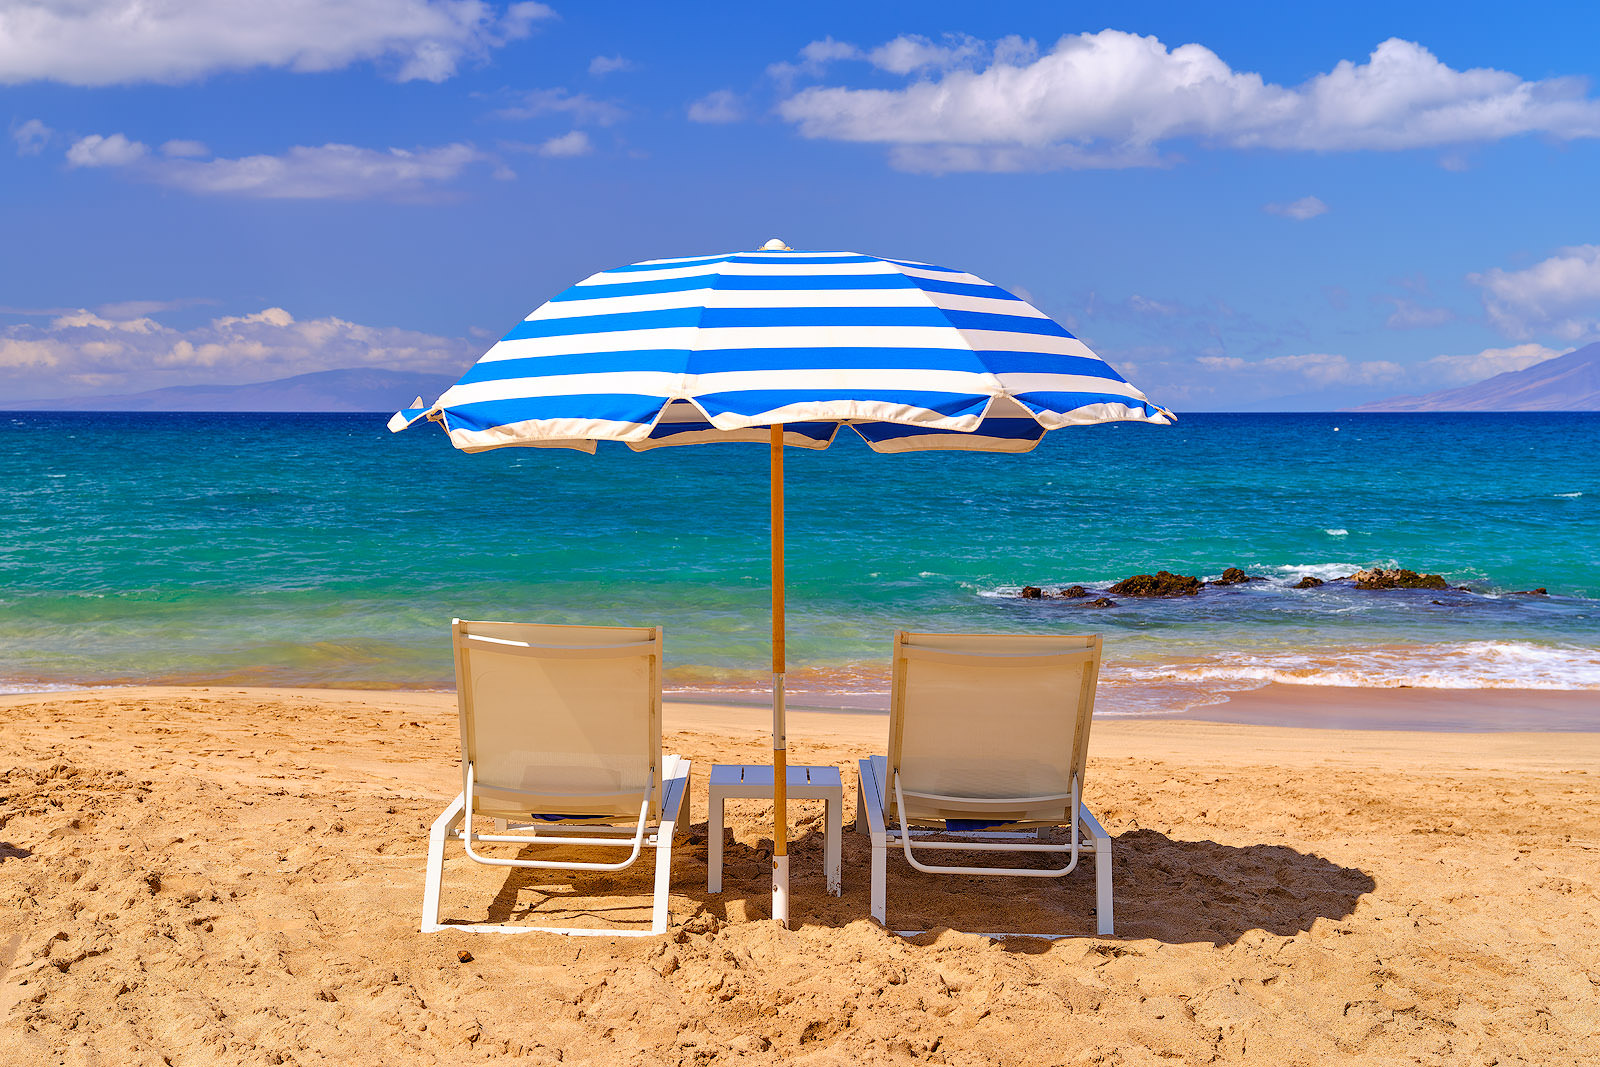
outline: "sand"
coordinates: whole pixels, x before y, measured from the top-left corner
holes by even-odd
[[[695,760],[695,786],[673,873],[673,930],[659,940],[417,933],[427,826],[458,787],[453,699],[450,695],[217,689],[94,690],[0,699],[0,1064],[450,1064],[517,1056],[535,1064],[868,1063],[1029,1064],[1581,1064],[1600,1060],[1600,734],[1315,730],[1171,720],[1097,722],[1085,795],[1114,839],[1118,937],[993,941],[953,929],[1092,932],[1092,881],[1087,868],[1059,881],[929,878],[890,858],[889,922],[931,932],[905,940],[867,919],[867,839],[846,832],[844,897],[823,894],[821,804],[795,804],[793,931],[768,923],[766,804],[732,803],[724,893],[705,894],[705,777],[711,763],[759,760],[767,741],[758,712],[669,704],[667,748]],[[456,850],[446,869],[445,915],[462,920],[568,921],[590,909],[603,921],[636,927],[647,919],[651,868],[577,877],[473,867]],[[794,714],[792,760],[840,764],[853,791],[855,759],[884,745],[883,716]]]

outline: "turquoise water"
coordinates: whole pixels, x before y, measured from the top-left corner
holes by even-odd
[[[1123,424],[1052,432],[1032,455],[875,455],[845,432],[830,451],[788,453],[789,650],[796,688],[820,700],[871,705],[879,698],[893,630],[1099,631],[1106,635],[1109,710],[1155,710],[1276,679],[1314,684],[1511,685],[1600,690],[1600,415],[1197,414],[1170,428]],[[760,684],[768,656],[766,449],[743,445],[632,452],[517,449],[461,455],[430,425],[391,436],[381,415],[0,414],[0,687],[133,682],[450,687],[450,617],[665,625],[672,687],[738,697]],[[1233,565],[1273,580],[1172,601],[1127,600],[1098,612],[1071,601],[1022,601],[1019,585],[1104,587],[1125,575],[1162,568],[1210,577]],[[1329,578],[1377,563],[1437,572],[1474,593],[1290,590],[1301,574]],[[1514,595],[1542,585],[1549,597]]]

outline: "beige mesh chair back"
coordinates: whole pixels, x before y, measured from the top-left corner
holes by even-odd
[[[1111,933],[1110,842],[1082,800],[1088,742],[1101,656],[1099,635],[965,635],[898,633],[895,638],[888,754],[862,761],[859,809],[873,840],[872,912],[885,922],[887,844],[897,841],[911,867],[927,873],[1053,878],[1071,873],[1083,851],[1095,852],[1097,873],[1097,924],[1100,933]],[[1063,854],[1067,863],[1052,868],[960,866],[927,862],[915,854],[932,850]],[[1069,830],[1066,843],[1046,843],[1045,831],[1058,826]]]
[[[424,903],[423,930],[462,929],[464,924],[440,925],[438,904],[444,842],[453,835],[462,841],[468,858],[484,865],[569,870],[616,871],[632,865],[646,845],[657,849],[657,882],[651,933],[664,932],[673,831],[688,786],[689,762],[662,754],[660,683],[663,641],[661,629],[453,621],[462,763],[462,793],[433,825]],[[628,851],[621,860],[603,861],[487,855],[477,847],[484,843],[577,846]],[[545,929],[555,932],[624,935],[641,931],[466,924],[467,929],[501,931]]]
[[[662,645],[661,628],[563,626],[457,621],[453,623],[464,791],[472,774],[473,816],[525,819],[556,814],[612,819],[637,815],[648,784],[660,784],[661,742],[660,672]],[[653,790],[647,818],[659,812],[659,788]]]

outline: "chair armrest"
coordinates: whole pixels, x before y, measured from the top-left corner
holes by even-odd
[[[886,757],[871,757],[859,761],[859,775],[858,788],[868,823],[868,828],[874,845],[882,845],[886,839],[885,819],[883,803],[884,791],[879,775],[886,764]]]

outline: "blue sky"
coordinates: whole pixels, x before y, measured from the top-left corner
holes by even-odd
[[[0,392],[17,400],[123,392],[174,384],[255,381],[352,365],[454,373],[543,300],[591,272],[633,261],[754,247],[776,235],[798,248],[840,248],[957,266],[1019,292],[1070,327],[1155,400],[1179,410],[1323,409],[1462,384],[1551,357],[1600,337],[1600,98],[1595,5],[1266,4],[500,4],[438,0],[280,0],[276,3],[0,0],[0,248]]]

